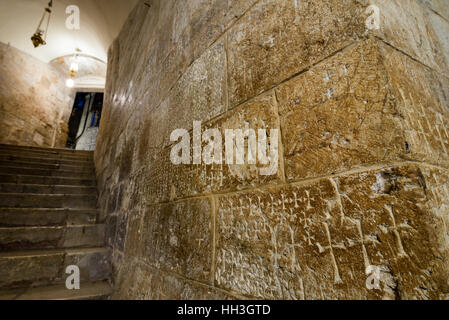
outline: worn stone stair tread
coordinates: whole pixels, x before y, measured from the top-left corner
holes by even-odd
[[[106,247],[89,247],[87,248],[78,248],[56,249],[34,250],[23,250],[7,252],[0,252],[0,258],[16,258],[27,257],[44,256],[62,254],[85,254],[101,252],[106,252],[110,250]]]
[[[39,207],[54,208],[67,208],[90,209],[96,209],[97,199],[97,195],[73,194],[54,194],[10,193],[0,193],[0,208],[35,208]]]
[[[92,154],[93,152],[94,151],[78,150],[69,149],[53,148],[38,147],[28,146],[21,146],[4,144],[0,144],[0,149],[24,150],[35,150],[47,152],[59,152],[71,154]]]
[[[89,225],[51,226],[36,226],[14,227],[0,227],[0,250],[5,252],[12,251],[34,249],[71,248],[82,248],[92,246],[98,247],[105,244],[105,224],[91,224]]]
[[[20,147],[8,146],[0,145],[0,151],[24,152],[34,153],[51,154],[52,154],[72,156],[83,156],[88,157],[93,155],[93,151],[72,150],[66,149],[41,148],[35,147]]]
[[[2,212],[9,211],[21,211],[40,212],[44,212],[48,211],[61,212],[61,213],[66,212],[87,212],[85,211],[92,212],[98,212],[98,209],[88,209],[68,208],[51,208],[40,207],[36,208],[0,208],[0,215]]]
[[[69,185],[74,186],[78,185],[91,186],[96,186],[96,180],[91,178],[79,178],[69,177],[49,176],[27,175],[22,175],[6,173],[0,173],[0,183],[13,183],[34,184],[57,185]]]
[[[87,154],[83,155],[77,154],[66,154],[60,153],[29,150],[20,150],[4,149],[0,149],[0,152],[5,155],[24,156],[24,155],[29,156],[46,158],[53,159],[63,159],[70,160],[87,161],[91,161],[93,158],[93,154]]]
[[[66,226],[95,224],[97,216],[99,212],[97,209],[77,209],[55,208],[0,208],[0,227],[16,227],[39,226]]]
[[[60,249],[44,249],[6,252],[0,253],[0,289],[9,288],[8,289],[58,284],[64,282],[67,277],[65,271],[67,266],[76,265],[80,268],[80,277],[81,283],[85,283],[93,281],[102,281],[110,278],[112,270],[109,262],[111,253],[110,249],[102,246],[95,246],[97,247]]]
[[[41,162],[19,161],[12,161],[0,159],[0,167],[12,167],[30,169],[48,170],[63,171],[70,171],[82,173],[89,173],[89,174],[94,172],[94,167],[92,163],[81,164],[75,165],[61,164],[57,164]]]
[[[97,282],[81,284],[80,290],[68,290],[65,286],[65,284],[47,286],[24,289],[20,289],[0,290],[0,300],[79,300],[100,299],[107,298],[112,292],[112,286],[106,281]]]
[[[63,165],[84,166],[89,165],[93,166],[92,160],[87,161],[83,160],[50,159],[47,157],[36,157],[26,156],[7,154],[0,154],[0,158],[2,161],[19,162],[28,162],[32,163],[58,165],[58,164]]]
[[[13,157],[36,158],[46,159],[53,160],[74,161],[87,163],[91,163],[93,160],[93,156],[85,156],[69,155],[55,154],[51,153],[33,152],[24,151],[4,150],[0,150],[3,157],[13,156]]]
[[[50,213],[53,214],[91,214],[95,215],[100,211],[97,209],[88,209],[66,208],[46,208],[41,207],[37,208],[0,208],[0,215],[3,214],[40,214]]]
[[[80,213],[93,212],[98,213],[99,209],[89,209],[67,208],[50,208],[41,207],[37,208],[0,208],[0,214],[7,212],[14,212],[21,213],[19,212],[40,213],[48,212],[50,211],[56,213]]]
[[[21,193],[30,194],[66,194],[87,195],[96,193],[96,187],[92,186],[81,186],[59,185],[31,184],[13,183],[4,183],[0,182],[0,193],[15,193],[17,194]]]
[[[83,179],[87,179],[93,175],[93,172],[76,172],[68,170],[60,170],[46,169],[30,168],[18,167],[12,165],[8,166],[0,166],[0,173],[9,174],[25,175],[34,176],[58,177],[67,177],[69,178],[74,177]]]
[[[59,249],[33,250],[23,250],[7,252],[0,252],[0,258],[13,258],[32,257],[43,256],[63,254],[85,254],[101,252],[106,252],[110,250],[105,247],[90,247],[88,248],[75,248]]]
[[[66,149],[48,148],[40,147],[20,146],[8,145],[0,145],[0,151],[4,151],[25,152],[32,152],[50,154],[58,154],[72,156],[70,155],[81,156],[92,156],[94,152],[92,151]]]
[[[40,196],[57,197],[63,197],[74,196],[71,194],[67,194],[63,193],[61,194],[31,194],[28,196]],[[4,195],[15,196],[22,196],[25,194],[21,193],[0,193],[0,196]],[[88,196],[86,195],[75,195],[78,196]],[[90,196],[92,197],[96,197],[96,195],[94,196]]]

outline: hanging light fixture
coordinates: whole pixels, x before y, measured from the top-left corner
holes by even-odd
[[[50,21],[50,19],[52,11],[51,9],[53,4],[53,0],[51,0],[48,4],[47,8],[45,8],[43,15],[37,28],[35,33],[31,38],[32,41],[35,48],[39,47],[41,45],[46,45],[46,41],[48,33],[48,29]],[[46,20],[46,27],[43,31],[42,26],[45,20]]]
[[[79,70],[79,66],[77,60],[76,60],[77,58],[75,57],[75,61],[72,62],[70,66],[69,73],[70,71],[70,75],[72,78],[75,77]]]

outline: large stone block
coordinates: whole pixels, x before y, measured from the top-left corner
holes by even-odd
[[[143,68],[139,71],[140,85],[138,92],[143,94],[144,105],[149,105],[153,108],[157,107],[167,96],[170,90],[186,71],[190,65],[202,55],[222,34],[234,22],[256,1],[254,0],[224,1],[220,0],[207,1],[198,0],[191,1],[153,1],[143,29],[148,30],[157,30],[156,35],[152,32],[144,32],[150,35],[143,39],[148,45],[145,51],[145,63]],[[148,69],[150,72],[141,72]]]
[[[446,0],[417,0],[420,2],[427,5],[435,12],[442,16],[447,20],[449,20],[449,7]]]
[[[286,173],[287,180],[291,181],[311,177],[323,176],[345,171],[356,167],[409,159],[448,166],[449,141],[447,117],[449,101],[446,93],[449,86],[449,79],[440,76],[429,68],[380,41],[367,40],[344,50],[313,67],[308,71],[276,88],[283,136]]]
[[[142,116],[139,125],[136,129],[137,135],[137,167],[141,168],[151,166],[155,156],[157,154],[163,149],[170,137],[169,127],[168,123],[170,122],[169,107],[169,100],[165,99],[159,106],[155,108],[149,105],[144,108]]]
[[[138,150],[138,168],[151,165],[151,161],[158,152],[170,144],[170,133],[176,129],[192,130],[193,121],[198,120],[207,121],[227,111],[225,50],[223,42],[218,42],[193,63],[175,84],[167,97],[159,105],[148,101],[142,108],[135,111],[142,113],[142,117],[132,125],[130,132],[134,137],[135,131],[139,133],[137,142]],[[170,73],[166,75],[155,75],[155,82],[151,84],[148,95],[145,95],[144,100],[159,100],[151,92],[153,88],[157,91],[164,91],[169,92],[170,87],[166,87],[166,84],[161,84]]]
[[[259,129],[265,129],[267,134],[271,135],[271,130],[280,130],[276,99],[273,91],[272,91],[253,99],[216,119],[203,124],[202,133],[207,129],[218,129],[222,137],[221,146],[222,164],[205,164],[203,160],[201,164],[193,164],[193,157],[191,157],[192,164],[183,164],[177,165],[173,164],[170,158],[171,148],[165,149],[149,161],[148,170],[146,174],[148,192],[151,203],[155,203],[197,195],[247,188],[269,183],[278,183],[283,181],[282,147],[279,134],[278,148],[276,152],[278,156],[277,162],[274,156],[270,158],[270,164],[264,164],[257,160],[255,164],[251,164],[248,160],[249,149],[247,140],[245,140],[244,151],[244,165],[226,163],[225,130],[245,129],[253,129],[257,136]],[[273,170],[269,175],[260,170],[269,168],[271,163]],[[203,153],[208,143],[202,142]],[[272,138],[268,137],[267,142],[273,143]],[[266,149],[267,156],[269,152],[268,145]],[[194,140],[190,133],[192,145]]]
[[[216,264],[215,281],[219,287],[252,297],[274,299],[345,299],[444,298],[448,292],[447,267],[447,254],[433,235],[447,233],[447,229],[429,206],[424,180],[420,170],[414,165],[352,174],[332,179],[322,179],[307,185],[289,186],[222,196],[218,199]],[[380,290],[369,290],[366,284],[369,276],[364,273],[369,266],[377,267],[380,273]]]
[[[350,169],[354,167],[399,159],[407,151],[400,118],[389,86],[388,79],[376,41],[366,41],[348,48],[318,64],[306,72],[280,86],[276,90],[279,101],[279,110],[283,136],[286,172],[287,179],[291,180],[328,175]]]
[[[372,172],[361,175],[346,176],[338,179],[339,190],[345,215],[349,221],[360,221],[360,229],[364,237],[363,246],[363,254],[365,262],[382,268],[386,291],[393,290],[397,299],[447,299],[449,291],[448,272],[448,257],[447,239],[448,229],[443,218],[449,212],[447,208],[447,199],[438,201],[434,194],[438,190],[447,190],[447,184],[437,186],[430,173],[438,174],[443,179],[448,173],[435,168],[431,170],[413,165]],[[436,202],[443,206],[438,211],[435,206]]]
[[[396,109],[402,119],[401,124],[407,144],[407,157],[416,160],[445,166],[449,166],[449,95],[449,79],[441,75],[418,62],[413,60],[387,45],[380,44],[381,51],[385,67],[396,103]]]
[[[449,263],[448,259],[449,245],[449,234],[448,230],[449,222],[449,171],[436,167],[422,166],[421,171],[425,182],[426,194],[429,200],[429,209],[434,217],[435,225],[441,227],[436,227],[429,229],[432,231],[431,238],[435,243],[440,245],[439,249],[440,253],[435,254],[442,262],[448,269]],[[448,271],[440,273],[442,282],[447,281],[447,277]],[[442,288],[441,292],[446,292],[446,298],[449,298],[447,294],[447,286]]]
[[[339,0],[321,1],[262,0],[257,3],[229,30],[228,36],[230,106],[234,106],[262,92],[279,83],[346,46],[365,33],[364,7],[356,1],[345,1]]]
[[[378,6],[380,15],[380,30],[373,30],[373,34],[381,38],[388,43],[412,56],[421,62],[437,70],[449,75],[448,61],[449,61],[449,38],[448,34],[449,28],[449,22],[415,0],[370,0],[365,2]]]
[[[221,290],[205,285],[186,280],[180,277],[175,276],[143,264],[135,263],[137,264],[129,264],[123,267],[120,271],[120,280],[117,284],[117,289],[112,298],[122,299],[145,300],[231,300],[233,298]],[[131,273],[127,277],[126,273]]]
[[[230,26],[241,17],[244,12],[254,4],[257,0],[236,0],[230,1],[214,0],[210,1],[198,0],[184,1],[177,2],[176,11],[173,39],[175,45],[179,45],[179,41],[182,40],[190,43],[190,47],[192,52],[191,58],[195,59],[211,44]]]
[[[218,201],[216,240],[216,261],[215,282],[218,287],[251,297],[271,299],[295,299],[319,297],[320,292],[316,289],[323,280],[323,288],[334,281],[334,269],[330,251],[319,254],[319,248],[328,246],[329,242],[324,227],[327,210],[335,210],[328,206],[336,203],[336,192],[329,180],[306,187],[296,187],[263,191],[253,191],[220,197]]]
[[[180,202],[176,202],[150,206],[146,209],[142,230],[143,234],[142,238],[143,242],[143,259],[147,261],[152,265],[160,269],[170,271],[182,275],[187,278],[206,282],[210,281],[211,271],[213,244],[212,232],[213,228],[213,220],[212,215],[213,203],[208,199],[193,199]]]
[[[223,41],[219,41],[198,59],[192,65],[180,79],[172,90],[169,97],[169,109],[167,122],[163,123],[170,129],[169,134],[172,130],[180,128],[190,130],[194,121],[207,121],[227,111],[226,81],[226,63],[225,46]]]
[[[125,248],[124,251],[125,259],[128,261],[138,258],[142,258],[143,251],[144,247],[144,242],[143,240],[145,235],[144,231],[145,225],[144,227],[145,210],[141,208],[131,211],[128,215],[128,226],[126,230]]]

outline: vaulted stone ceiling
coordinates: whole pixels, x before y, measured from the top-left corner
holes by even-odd
[[[81,49],[82,53],[104,61],[107,61],[107,49],[117,35],[130,12],[138,0],[53,0],[53,11],[48,32],[47,45],[34,48],[30,38],[35,31],[49,0],[0,0],[0,41],[17,48],[45,62],[49,62],[56,58],[74,54],[77,48]],[[66,9],[70,5],[77,5],[80,9],[80,30],[72,31],[66,28],[65,23],[67,18]]]

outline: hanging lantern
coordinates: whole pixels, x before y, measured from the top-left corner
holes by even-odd
[[[71,78],[67,79],[66,84],[67,87],[72,88],[74,85],[75,84],[74,79],[77,74],[79,70],[78,57],[78,53],[76,53],[72,59],[69,70],[70,76],[70,77]],[[78,49],[77,48],[77,52],[79,52],[82,50]]]
[[[32,41],[35,48],[39,47],[41,45],[46,45],[46,41],[47,37],[49,24],[52,11],[51,9],[52,7],[53,0],[52,0],[48,3],[48,7],[46,8],[45,9],[42,17],[34,35],[31,38]],[[46,27],[43,31],[42,26],[45,21],[46,19]]]
[[[77,61],[77,57],[75,55],[75,60],[71,63],[69,71],[72,78],[75,77],[79,70],[79,66]]]

